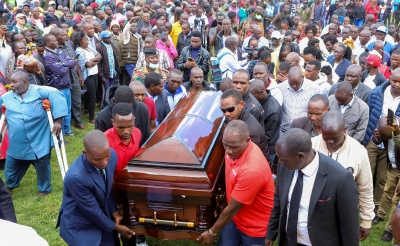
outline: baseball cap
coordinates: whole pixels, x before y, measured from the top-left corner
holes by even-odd
[[[102,31],[99,36],[101,37],[99,38],[103,38],[101,39],[106,38],[107,38],[111,36],[111,33],[107,31]]]
[[[277,39],[281,39],[281,33],[278,31],[273,31],[271,35],[271,40],[273,38]]]
[[[23,6],[29,6],[30,8],[30,3],[29,2],[25,2],[24,1]]]
[[[26,20],[26,16],[24,14],[20,13],[19,12],[16,16],[16,18],[25,18]]]
[[[375,30],[378,31],[382,32],[386,34],[388,33],[386,32],[388,32],[386,27],[384,26],[380,26]]]
[[[49,5],[53,5],[54,4],[55,5],[56,4],[55,1],[51,1],[50,0]]]
[[[366,62],[372,66],[375,67],[379,67],[380,63],[381,65],[381,60],[378,56],[374,54],[370,54],[366,59]]]

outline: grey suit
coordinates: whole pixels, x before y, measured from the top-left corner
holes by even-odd
[[[361,100],[356,96],[354,96],[354,100],[350,107],[345,110],[343,114],[348,134],[355,139],[361,143],[365,135],[368,124],[369,118],[369,108],[367,104]],[[329,97],[329,105],[332,111],[341,111],[338,103],[334,95]]]
[[[370,95],[372,91],[370,87],[367,86],[360,82],[355,93],[356,96],[366,103],[368,103],[368,100]],[[342,83],[340,82],[333,84],[329,93],[329,97],[330,96],[334,94],[339,83]]]
[[[312,128],[312,124],[308,116],[303,117],[297,118],[292,121],[291,128],[298,128],[302,129],[308,133],[309,133],[311,137],[315,137],[311,135]]]
[[[169,102],[168,104],[167,94],[166,90],[163,90],[161,94],[160,94],[155,102],[157,113],[157,120],[159,124],[164,120],[169,113],[170,111]]]

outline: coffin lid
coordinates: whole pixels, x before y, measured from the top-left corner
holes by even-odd
[[[190,95],[181,99],[176,106],[140,149],[137,156],[133,160],[128,163],[135,166],[143,165],[149,167],[155,167],[179,169],[204,170],[206,164],[210,156],[210,153],[218,137],[222,127],[224,117],[220,107],[220,100],[221,92],[202,92]]]

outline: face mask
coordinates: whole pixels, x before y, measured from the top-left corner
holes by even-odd
[[[158,68],[159,66],[159,64],[148,63],[150,64],[148,65],[150,69],[154,70]]]

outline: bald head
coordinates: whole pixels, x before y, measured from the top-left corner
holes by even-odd
[[[12,74],[11,78],[15,79],[16,80],[24,81],[25,82],[29,82],[29,79],[27,73],[19,70],[18,70]]]
[[[302,69],[299,67],[293,67],[289,70],[288,77],[293,78],[299,78],[303,77],[302,73]]]
[[[374,50],[381,51],[382,51],[384,46],[384,42],[383,42],[380,40],[376,40],[374,44]]]
[[[338,111],[330,111],[324,114],[322,121],[322,130],[329,131],[327,130],[334,131],[343,131],[341,130],[345,129],[345,121],[342,113]]]
[[[354,73],[360,73],[361,75],[362,69],[359,65],[355,64],[352,65],[351,65],[346,69],[346,73],[348,71],[356,72]]]
[[[83,145],[84,143],[84,148],[86,152],[93,152],[93,150],[98,149],[110,149],[109,144],[107,139],[103,132],[99,130],[93,130],[89,132],[84,136]]]
[[[232,120],[227,125],[224,131],[223,137],[225,138],[228,137],[235,137],[239,141],[247,140],[250,136],[249,128],[245,122],[241,120]]]
[[[130,82],[129,87],[132,91],[133,91],[135,100],[139,102],[143,102],[146,97],[146,89],[143,83],[139,81],[135,80],[137,81],[134,81]]]
[[[347,82],[341,82],[340,84],[339,82],[336,90],[336,92],[343,93],[341,92],[348,94],[352,94],[353,92],[351,84]]]
[[[296,156],[300,153],[311,153],[312,151],[312,144],[310,134],[305,131],[299,128],[291,128],[283,135],[281,135],[276,143],[276,146],[277,152],[286,152],[281,154],[285,154],[288,156]],[[284,151],[278,151],[278,149],[282,150]],[[280,158],[279,154],[278,155]]]
[[[285,61],[289,63],[291,68],[295,67],[299,67],[300,69],[300,58],[299,54],[296,53],[296,52],[292,52],[288,54]]]
[[[220,88],[221,92],[225,92],[227,90],[231,88],[232,79],[228,77],[224,77],[221,81],[220,84]]]
[[[256,79],[252,80],[252,81],[249,88],[251,92],[251,90],[262,90],[264,91],[265,90],[265,86],[263,81]]]
[[[139,89],[139,90],[141,89],[145,90],[145,87],[143,83],[139,81],[135,80],[136,81],[131,81],[129,85],[129,87],[133,90],[134,94],[136,90]]]
[[[225,42],[225,47],[229,49],[233,52],[236,51],[236,50],[238,43],[237,39],[231,36],[227,38]]]
[[[362,35],[367,37],[371,37],[371,32],[369,30],[365,30],[365,29],[361,31],[360,34],[361,35],[362,33]]]
[[[191,74],[198,72],[201,73],[199,72],[203,73],[203,70],[199,67],[193,67],[191,70]]]

